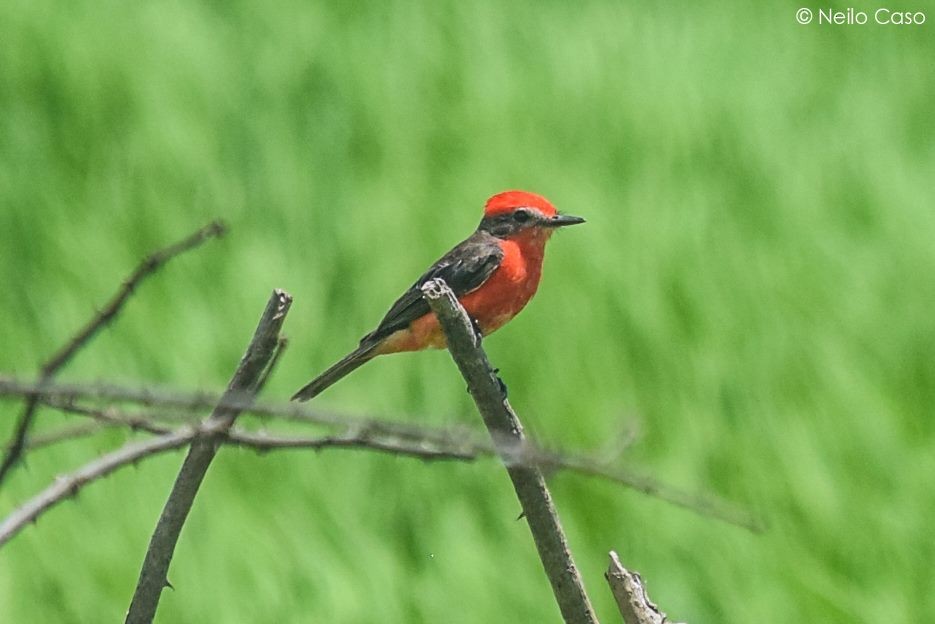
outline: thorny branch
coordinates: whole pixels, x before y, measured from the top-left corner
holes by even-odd
[[[502,455],[530,529],[542,563],[563,617],[567,624],[596,624],[598,620],[584,587],[583,580],[573,559],[555,506],[541,470],[537,465],[514,465],[509,462],[509,452]],[[520,445],[525,441],[522,425],[507,400],[505,388],[487,358],[470,318],[446,283],[441,278],[430,281],[422,287],[423,294],[439,321],[446,336],[449,350],[468,385],[468,389],[496,446],[502,440],[512,439]]]
[[[54,483],[11,513],[0,525],[0,547],[17,534],[21,529],[51,507],[64,499],[74,496],[88,483],[108,475],[119,468],[136,462],[144,458],[161,452],[179,448],[191,442],[198,429],[186,427],[166,435],[144,441],[128,444],[91,462],[82,468],[69,475],[57,478]]]
[[[118,469],[164,452],[184,447],[199,437],[221,436],[218,441],[227,444],[251,449],[262,453],[279,450],[300,449],[322,450],[332,448],[360,449],[377,451],[424,460],[450,460],[471,461],[485,452],[458,445],[443,446],[436,444],[376,437],[363,430],[350,431],[340,434],[321,436],[286,436],[259,434],[238,430],[224,432],[215,424],[184,425],[174,430],[168,429],[158,437],[143,441],[130,442],[119,449],[96,459],[72,473],[58,477],[50,486],[15,509],[0,525],[0,547],[6,543],[41,515],[57,504],[71,498],[93,481],[107,476]]]
[[[225,234],[226,226],[220,221],[214,221],[179,242],[154,252],[143,260],[123,283],[103,309],[98,312],[63,346],[41,366],[38,386],[42,387],[47,382],[84,346],[93,338],[96,333],[119,313],[123,306],[141,282],[174,257],[196,247],[208,239]],[[34,420],[39,398],[39,394],[28,397],[12,438],[7,447],[6,453],[0,466],[0,486],[9,472],[22,457],[25,441]]]
[[[214,435],[203,435],[194,438],[157,524],[144,559],[139,579],[125,622],[135,624],[147,624],[153,621],[163,588],[168,584],[167,573],[181,531],[205,475],[219,447]],[[292,297],[284,291],[275,289],[261,317],[254,335],[223,397],[237,397],[249,402],[258,390],[282,344],[280,333],[286,315],[291,305]],[[218,433],[228,431],[241,411],[218,405],[206,421],[206,425],[217,427]]]
[[[54,445],[61,442],[69,441],[85,437],[92,436],[101,431],[104,427],[103,423],[93,422],[87,422],[65,427],[40,434],[34,434],[27,437],[24,446],[24,451],[29,451],[36,450]]]
[[[444,452],[467,453],[472,457],[493,453],[492,442],[463,427],[434,427],[387,420],[367,419],[313,409],[293,403],[279,404],[258,401],[253,403],[238,397],[225,399],[217,395],[184,393],[161,390],[96,385],[52,384],[41,390],[44,404],[51,408],[92,418],[110,426],[124,426],[131,430],[162,434],[172,430],[162,422],[177,422],[190,412],[216,405],[238,410],[269,420],[279,419],[337,428],[343,432],[359,432],[360,441],[349,445],[358,448],[367,447],[366,441],[379,441],[378,446],[391,442],[397,445],[418,447],[429,445]],[[498,450],[508,464],[519,466],[534,464],[547,471],[564,470],[608,480],[687,509],[756,532],[762,530],[760,524],[746,512],[718,499],[682,491],[650,477],[589,455],[550,451],[526,440],[519,444],[509,436],[499,436]],[[40,392],[39,385],[0,375],[0,396],[29,396]],[[129,413],[111,406],[99,408],[87,407],[78,403],[83,399],[130,402],[165,411],[143,411]]]
[[[280,419],[317,425],[338,427],[355,426],[367,427],[373,432],[406,438],[423,439],[437,431],[442,433],[441,440],[470,433],[464,428],[452,427],[434,430],[405,423],[355,417],[306,407],[296,403],[272,403],[252,400],[243,396],[219,396],[213,393],[191,393],[149,388],[131,388],[108,384],[81,385],[77,384],[40,384],[25,382],[9,376],[0,375],[0,396],[17,397],[41,396],[43,402],[53,407],[64,405],[76,405],[83,399],[103,401],[132,403],[144,406],[190,412],[220,407],[246,413],[265,419]]]
[[[338,434],[319,436],[297,436],[273,434],[266,432],[255,433],[236,427],[227,432],[215,434],[221,443],[251,448],[259,452],[287,449],[358,448],[386,452],[425,459],[454,459],[471,460],[493,451],[488,446],[465,438],[454,430],[428,429],[425,439],[417,439],[409,435],[402,439],[384,434],[375,433],[368,425],[359,426],[351,424]],[[160,421],[165,419],[156,414],[137,413],[127,414],[113,408],[91,408],[75,405],[50,403],[51,407],[70,413],[89,417],[95,421],[84,426],[68,427],[32,438],[36,448],[92,434],[106,427],[125,427],[133,431],[141,431],[158,435],[170,433],[173,429]],[[33,441],[26,446],[33,448]]]

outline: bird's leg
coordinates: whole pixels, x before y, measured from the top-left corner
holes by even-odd
[[[472,326],[474,331],[476,344],[480,345],[482,341],[483,337],[483,333],[480,327],[479,323],[477,319],[469,316]],[[470,388],[468,388],[468,392],[470,395]],[[501,386],[502,388],[502,381]]]
[[[508,389],[505,383],[499,375],[500,369],[495,367],[492,372],[498,382],[499,388],[504,398],[508,398]]]
[[[501,392],[504,398],[508,398],[508,389],[505,383],[499,375],[499,369],[494,369],[494,373],[496,377]]]

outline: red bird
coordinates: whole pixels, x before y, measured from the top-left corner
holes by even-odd
[[[556,228],[585,222],[583,218],[559,214],[548,200],[537,194],[514,190],[493,195],[486,203],[483,217],[476,231],[433,264],[392,306],[376,329],[362,338],[357,348],[298,391],[292,398],[301,401],[309,400],[357,368],[378,355],[446,346],[445,337],[436,318],[422,296],[421,286],[431,279],[442,278],[453,291],[484,337],[500,328],[522,310],[535,293],[540,280],[545,245]]]

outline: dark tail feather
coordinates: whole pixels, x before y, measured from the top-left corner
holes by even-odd
[[[305,401],[310,400],[335,383],[377,355],[373,351],[377,345],[368,345],[360,347],[329,368],[302,388],[292,396],[292,400]]]

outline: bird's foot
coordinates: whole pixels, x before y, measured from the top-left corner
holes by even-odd
[[[500,390],[504,398],[508,398],[508,389],[504,381],[497,374],[496,377]],[[498,370],[494,373],[498,372]]]

